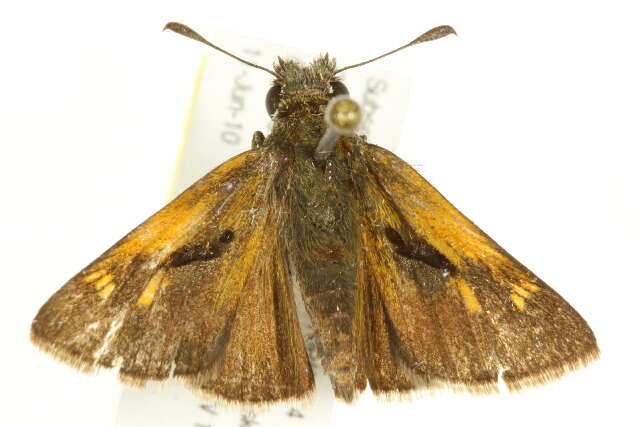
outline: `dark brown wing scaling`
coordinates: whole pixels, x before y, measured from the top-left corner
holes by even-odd
[[[41,309],[32,324],[32,342],[61,360],[86,372],[102,367],[119,367],[122,380],[136,385],[177,376],[202,395],[234,402],[261,404],[309,395],[313,389],[313,376],[296,314],[291,269],[297,277],[305,304],[314,324],[323,365],[331,377],[336,396],[351,402],[368,382],[375,393],[392,394],[445,385],[474,392],[495,392],[500,376],[511,390],[548,381],[598,357],[597,343],[587,323],[561,297],[508,254],[450,204],[413,169],[386,150],[349,137],[336,147],[339,158],[320,165],[313,162],[307,149],[268,148],[246,152],[215,169],[98,258],[57,292]]]
[[[474,392],[496,392],[499,375],[511,390],[546,382],[589,362],[598,357],[598,349],[593,333],[581,316],[553,290],[514,259],[460,213],[416,172],[398,157],[378,146],[359,145],[359,156],[363,162],[357,179],[360,251],[358,282],[360,292],[361,364],[375,393],[401,392],[416,388],[446,385]],[[406,248],[417,245],[425,245],[429,258],[419,256]]]

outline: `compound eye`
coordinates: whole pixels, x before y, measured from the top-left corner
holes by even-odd
[[[280,101],[280,97],[282,88],[282,86],[278,84],[274,84],[267,93],[265,102],[267,111],[270,117],[276,111]]]
[[[331,82],[331,85],[333,92],[331,96],[334,97],[340,95],[349,95],[349,92],[347,88],[342,82],[338,81],[333,81],[335,82]]]

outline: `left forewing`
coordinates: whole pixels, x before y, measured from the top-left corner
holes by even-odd
[[[60,360],[84,371],[92,371],[99,367],[119,367],[121,379],[140,385],[147,380],[162,380],[172,376],[184,378],[189,386],[207,395],[232,401],[260,403],[305,396],[313,387],[313,379],[296,316],[280,231],[282,219],[281,206],[274,196],[273,183],[281,168],[279,156],[264,150],[253,150],[235,157],[211,172],[134,230],[68,282],[41,309],[32,323],[31,338],[34,343]]]

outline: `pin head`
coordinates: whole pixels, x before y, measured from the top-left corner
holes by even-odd
[[[341,135],[350,135],[355,132],[362,118],[362,113],[359,104],[346,95],[340,95],[333,98],[329,103],[325,111],[325,120],[328,126],[332,128],[337,133]]]
[[[362,111],[358,103],[352,99],[347,95],[338,95],[329,101],[324,113],[324,117],[327,127],[325,132],[316,147],[314,154],[314,160],[326,160],[333,152],[336,144],[340,136],[349,136],[354,135],[362,119]]]

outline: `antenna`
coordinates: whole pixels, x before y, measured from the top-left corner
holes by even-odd
[[[369,60],[341,68],[335,71],[336,74],[345,70],[361,66],[377,60],[413,45],[428,41],[435,40],[446,36],[450,34],[458,35],[451,26],[443,25],[431,29],[412,41],[398,48],[379,56]]]
[[[279,79],[280,77],[273,71],[243,59],[211,43],[204,38],[195,31],[183,24],[175,22],[170,22],[165,25],[164,30],[168,29],[177,33],[195,40],[207,45],[243,63],[253,67],[267,72]]]

